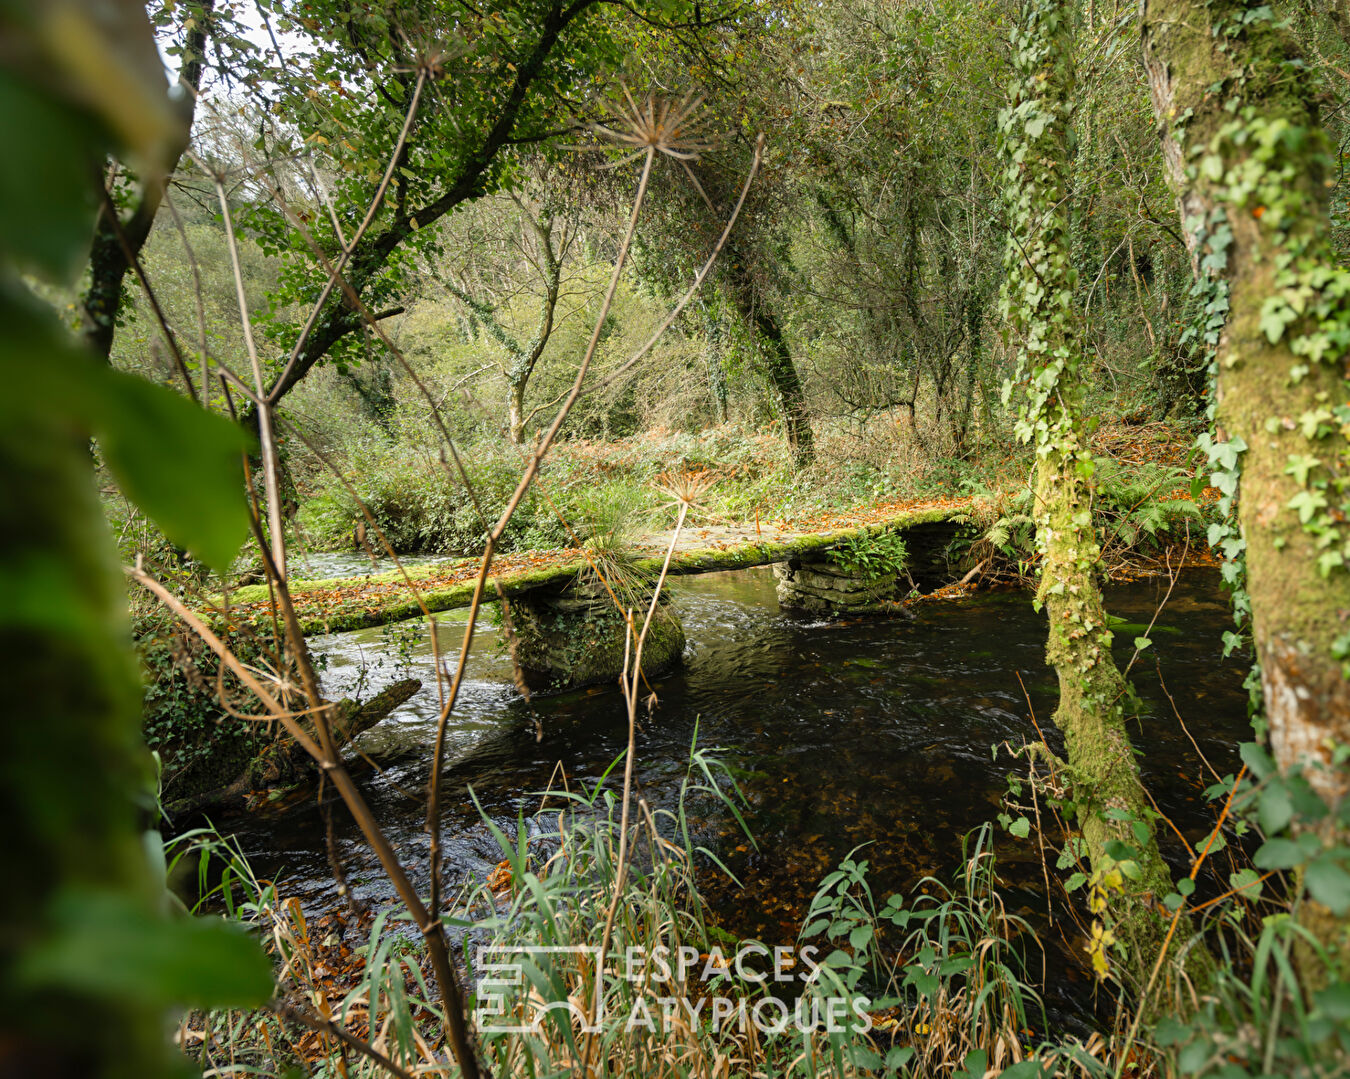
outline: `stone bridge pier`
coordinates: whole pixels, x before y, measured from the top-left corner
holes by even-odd
[[[909,590],[908,578],[896,573],[872,574],[850,570],[832,559],[828,551],[812,553],[811,558],[794,558],[774,565],[779,605],[787,609],[828,614],[898,613],[904,610],[897,601]]]
[[[562,590],[534,590],[508,601],[511,621],[516,637],[515,659],[531,692],[555,693],[590,685],[616,682],[624,667],[627,631],[623,617],[609,593],[600,582],[590,577],[578,578]],[[678,666],[686,642],[681,620],[663,596],[648,632],[640,665],[648,679]],[[626,599],[633,604],[639,629],[650,600],[650,592],[639,591]]]
[[[877,573],[845,566],[831,548],[822,546],[774,564],[779,603],[782,608],[832,615],[869,614],[895,614],[907,617],[912,613],[899,602],[914,589],[922,593],[952,582],[957,575],[951,551],[964,526],[946,519],[918,523],[902,530],[907,548],[906,568],[898,573]]]

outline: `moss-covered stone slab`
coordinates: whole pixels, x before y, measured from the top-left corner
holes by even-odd
[[[305,634],[316,634],[376,626],[470,605],[480,563],[471,558],[422,565],[406,571],[313,581],[293,580],[289,586]],[[968,501],[940,500],[934,503],[880,510],[873,508],[854,514],[856,521],[831,519],[816,530],[783,526],[725,526],[687,529],[681,536],[668,573],[677,576],[763,566],[824,552],[850,538],[879,532],[908,530],[946,522],[966,511]],[[515,599],[539,591],[560,591],[588,567],[583,551],[575,548],[498,556],[487,585],[485,601],[494,602],[500,593]],[[267,629],[272,618],[266,585],[238,589],[226,597],[217,597],[217,616]],[[654,576],[659,573],[670,536],[650,535],[640,546],[633,570]]]

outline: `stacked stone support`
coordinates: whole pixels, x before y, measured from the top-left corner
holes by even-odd
[[[560,692],[589,685],[616,682],[624,666],[626,647],[625,621],[608,592],[598,581],[579,579],[560,593],[537,591],[509,601],[512,625],[516,635],[516,660],[531,692]],[[649,679],[674,668],[681,660],[686,638],[679,617],[664,600],[658,607],[644,645],[641,666]],[[640,625],[650,598],[633,597]]]
[[[870,574],[846,568],[831,559],[827,551],[810,560],[795,558],[774,565],[779,603],[786,609],[828,614],[894,613],[903,610],[897,601],[909,582],[896,573]]]

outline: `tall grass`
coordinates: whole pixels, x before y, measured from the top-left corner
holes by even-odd
[[[593,1023],[598,955],[607,907],[619,885],[620,803],[608,772],[590,787],[552,789],[541,796],[541,811],[507,829],[482,814],[503,856],[496,872],[462,889],[446,922],[460,933],[464,957],[483,992],[475,995],[482,1060],[494,1076],[578,1075],[673,1079],[691,1076],[982,1076],[1021,1063],[1038,1069],[1049,1059],[1071,1066],[1069,1051],[1046,1049],[1034,1058],[1022,1033],[1031,1025],[1045,1029],[1040,999],[1024,978],[1028,926],[1002,908],[988,827],[974,835],[953,884],[925,877],[908,903],[896,896],[878,904],[867,882],[867,863],[851,855],[821,883],[796,946],[786,957],[754,942],[740,941],[711,922],[697,888],[701,872],[729,872],[714,852],[698,844],[696,819],[715,812],[740,822],[744,802],[731,774],[713,753],[694,746],[679,790],[668,807],[638,801],[600,995],[599,1021]],[[308,1075],[458,1074],[438,1040],[439,1014],[422,969],[420,947],[396,915],[384,910],[369,923],[356,953],[358,975],[334,988],[334,938],[274,888],[236,867],[228,879],[255,887],[256,898],[233,908],[267,933],[278,963],[278,1003],[270,1013],[194,1015],[184,1026],[184,1047],[205,1067],[229,1061],[238,1074],[279,1075],[296,1066]],[[506,959],[515,966],[506,980],[490,965]],[[297,1015],[311,1021],[309,1034],[294,1035]],[[826,1027],[831,1001],[840,1022]],[[734,957],[754,953],[742,968]]]

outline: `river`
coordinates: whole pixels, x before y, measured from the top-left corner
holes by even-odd
[[[709,866],[704,879],[715,915],[728,930],[772,943],[792,941],[816,883],[855,847],[865,843],[874,891],[907,891],[925,874],[949,875],[958,861],[961,836],[997,815],[1014,761],[990,747],[1038,738],[1029,705],[1054,748],[1061,748],[1050,721],[1055,698],[1054,676],[1044,665],[1044,622],[1022,590],[997,591],[917,605],[914,619],[815,620],[780,612],[768,568],[682,578],[673,584],[689,641],[683,668],[653,683],[660,703],[639,734],[637,775],[643,794],[655,804],[668,803],[685,769],[693,736],[736,769],[750,806],[747,819],[759,849],[745,841],[726,812],[707,807],[699,819],[700,841],[718,852],[745,885],[734,887]],[[594,781],[625,749],[626,719],[617,688],[603,687],[526,702],[516,693],[491,620],[484,617],[449,734],[444,820],[449,886],[488,873],[500,856],[465,791],[470,783],[484,807],[503,827],[538,808],[538,795],[561,766],[571,783]],[[1146,782],[1162,809],[1194,844],[1214,820],[1201,792],[1212,780],[1195,747],[1220,774],[1237,770],[1236,742],[1248,736],[1242,666],[1221,658],[1220,633],[1230,625],[1228,603],[1214,570],[1186,569],[1130,675],[1145,708],[1131,729]],[[363,763],[355,770],[377,817],[424,892],[427,848],[422,797],[437,713],[434,667],[425,635],[398,648],[399,631],[372,629],[312,640],[315,652],[326,657],[325,686],[335,696],[364,680],[367,694],[407,672],[424,680],[423,692],[360,741],[378,771]],[[321,813],[311,803],[230,823],[257,869],[276,876],[313,911],[336,906]],[[1050,919],[1036,843],[1004,837],[998,842],[1009,907],[1034,922],[1048,952],[1047,1004],[1055,1015],[1084,1017],[1090,983],[1068,955],[1080,945],[1064,918]],[[357,893],[370,902],[391,902],[394,896],[345,811],[335,810],[337,847]],[[1148,623],[1169,589],[1165,577],[1110,587],[1108,609],[1129,622]],[[453,656],[465,623],[463,611],[441,616],[441,649]],[[1128,662],[1137,628],[1118,632],[1118,659]],[[1166,843],[1164,852],[1182,866],[1180,844]]]

